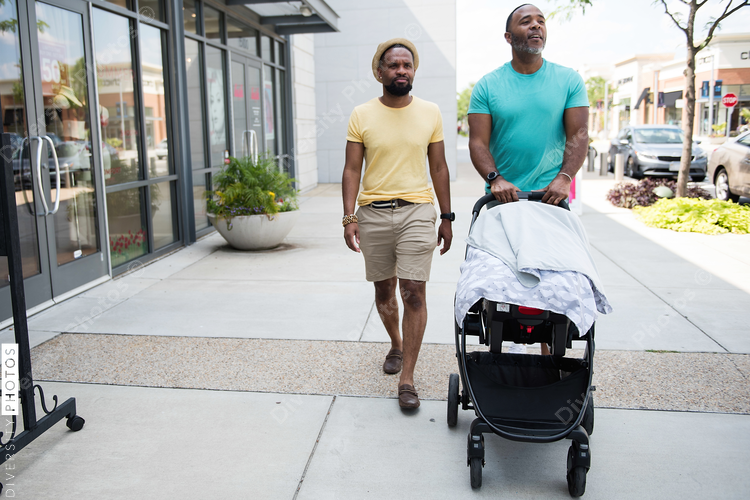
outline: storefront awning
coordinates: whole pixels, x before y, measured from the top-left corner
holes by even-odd
[[[645,99],[646,99],[650,91],[650,87],[645,87],[638,99],[636,104],[633,109],[639,109],[640,103]]]
[[[675,107],[676,101],[683,98],[683,91],[676,91],[674,92],[668,92],[664,93],[664,107]]]
[[[338,32],[337,22],[339,17],[333,9],[323,0],[301,0],[297,1],[275,0],[226,0],[226,5],[243,5],[260,16],[260,24],[273,25],[276,33],[280,35],[306,33],[315,33]]]

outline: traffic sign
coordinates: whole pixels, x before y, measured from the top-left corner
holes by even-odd
[[[738,100],[738,99],[736,95],[731,93],[726,93],[722,98],[722,104],[726,107],[731,108],[729,107],[733,107],[737,104]]]

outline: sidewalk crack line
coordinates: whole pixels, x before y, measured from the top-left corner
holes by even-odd
[[[296,500],[300,491],[302,484],[305,479],[306,475],[323,433],[337,397],[334,395],[325,418],[318,435],[303,472],[292,500]]]

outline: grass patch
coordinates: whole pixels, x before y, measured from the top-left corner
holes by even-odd
[[[706,234],[722,234],[726,233],[745,234],[750,233],[750,207],[728,201],[685,198],[676,198],[674,199],[661,199],[652,205],[647,207],[638,206],[633,209],[638,219],[648,226],[666,229],[681,232],[696,232]]]

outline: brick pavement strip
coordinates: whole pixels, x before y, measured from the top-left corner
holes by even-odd
[[[381,365],[390,345],[382,343],[246,339],[81,334],[62,334],[31,350],[34,375],[37,380],[157,387],[379,397],[396,397],[398,376],[383,374]],[[598,350],[595,357],[596,407],[717,412],[750,414],[750,356],[741,354],[608,351]],[[446,399],[448,375],[458,370],[453,345],[425,344],[421,351],[415,384],[422,399]]]

